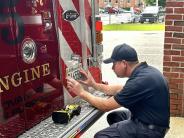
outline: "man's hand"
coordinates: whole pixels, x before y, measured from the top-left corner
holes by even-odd
[[[87,72],[82,69],[80,71],[81,74],[84,78],[84,80],[79,80],[79,82],[88,86],[89,86],[93,87],[95,84],[96,83],[92,76],[88,73],[90,72]]]
[[[79,82],[72,78],[67,78],[67,87],[69,91],[74,93],[79,96],[80,96],[84,93],[85,93],[84,89],[83,88]]]

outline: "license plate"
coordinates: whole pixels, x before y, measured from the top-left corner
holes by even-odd
[[[146,19],[147,23],[149,20],[150,19]]]

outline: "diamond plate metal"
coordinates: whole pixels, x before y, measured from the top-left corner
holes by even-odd
[[[78,130],[83,124],[79,124],[83,121],[85,124],[84,120],[92,114],[96,115],[95,114],[99,111],[98,110],[90,105],[90,104],[83,100],[81,100],[76,104],[79,104],[81,107],[81,111],[80,115],[76,116],[73,117],[68,124],[65,125],[61,124],[56,124],[53,122],[51,117],[48,118],[38,124],[34,127],[29,130],[18,137],[19,138],[62,138],[67,137],[70,135],[72,135],[72,133]],[[103,92],[95,91],[93,94],[100,97],[105,97],[107,96],[102,93]],[[73,130],[75,131],[70,131]]]

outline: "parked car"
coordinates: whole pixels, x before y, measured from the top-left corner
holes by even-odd
[[[119,8],[118,11],[119,14],[121,14],[129,11],[127,11],[127,10]]]
[[[117,14],[118,13],[118,9],[113,7],[105,7],[105,13],[113,14]]]
[[[122,23],[134,23],[139,22],[140,18],[140,15],[135,13],[131,11],[127,11],[123,13],[122,13],[117,16],[122,17],[121,22]]]
[[[105,13],[105,9],[101,8],[99,8],[99,13]]]
[[[148,6],[148,8],[147,6],[141,14],[140,17],[140,21],[141,23],[148,22],[152,23],[164,21],[164,11],[162,7],[156,6]]]

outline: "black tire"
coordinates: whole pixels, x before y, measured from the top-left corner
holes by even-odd
[[[155,22],[157,22],[158,24],[159,20],[159,17],[157,17],[156,19],[155,17]]]
[[[135,17],[132,22],[133,23],[135,23]]]

